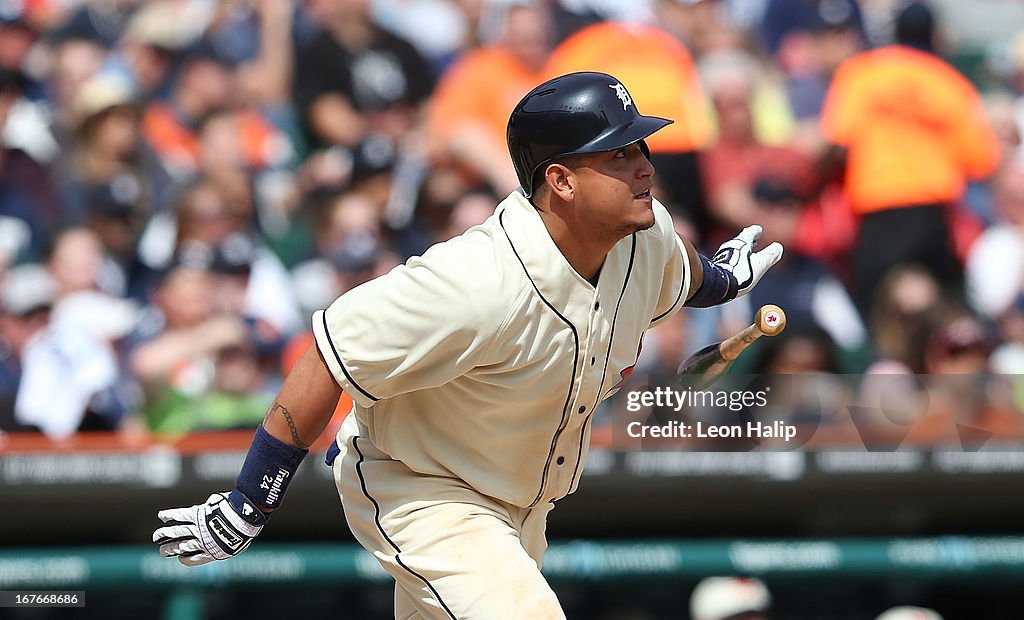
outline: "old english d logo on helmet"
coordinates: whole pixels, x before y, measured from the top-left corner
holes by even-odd
[[[628,92],[621,83],[615,83],[608,86],[613,89],[618,97],[622,101],[623,109],[625,109],[632,104],[632,100]]]
[[[650,154],[643,139],[673,122],[667,119],[640,115],[627,89],[616,79],[604,73],[580,72],[557,77],[533,89],[516,106],[510,116],[507,129],[507,143],[519,181],[527,197],[532,197],[534,177],[540,168],[559,156],[615,150],[639,142],[645,153]]]

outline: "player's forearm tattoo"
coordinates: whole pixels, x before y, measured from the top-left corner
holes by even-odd
[[[266,417],[267,420],[276,412],[280,412],[288,425],[293,443],[297,447],[301,449],[308,449],[311,444],[304,441],[300,438],[298,431],[293,418],[288,409],[276,401],[274,401]]]

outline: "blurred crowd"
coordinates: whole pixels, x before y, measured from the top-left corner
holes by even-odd
[[[787,333],[751,356],[751,370],[779,374],[865,372],[869,375],[1024,373],[1024,18],[971,80],[952,65],[949,6],[894,0],[0,0],[0,431],[40,431],[57,439],[85,430],[171,433],[256,426],[285,374],[311,339],[307,317],[346,291],[484,220],[518,183],[503,140],[508,113],[523,94],[548,77],[577,70],[604,70],[624,82],[641,112],[676,121],[650,139],[657,195],[675,217],[677,229],[708,253],[751,222],[764,226],[764,241],[782,241],[787,254],[750,296],[721,308],[686,312],[647,335],[637,370],[672,370],[686,354],[747,324],[758,304],[777,303],[790,314]]]
[[[767,585],[760,579],[749,577],[716,576],[702,579],[694,589],[690,598],[690,619],[695,620],[772,620],[778,612],[773,613],[773,597]],[[922,607],[901,605],[884,610],[875,620],[943,620],[941,615],[931,609]],[[833,611],[834,616],[840,613],[838,609]]]
[[[853,604],[841,596],[816,596],[820,591],[812,592],[810,588],[792,588],[792,584],[777,582],[770,587],[765,581],[755,577],[723,576],[712,576],[701,579],[689,592],[687,613],[676,609],[676,613],[664,611],[659,614],[645,610],[642,606],[626,604],[612,607],[595,616],[601,620],[653,620],[657,618],[686,618],[690,620],[769,620],[785,618],[870,618],[876,620],[943,620],[943,616],[932,608],[913,605],[886,606],[886,600],[860,600]],[[917,592],[908,597],[907,593],[887,592],[879,595],[879,599],[927,598],[927,593]],[[677,601],[666,602],[666,608],[670,608]]]

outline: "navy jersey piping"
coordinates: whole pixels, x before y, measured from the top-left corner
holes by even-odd
[[[322,317],[324,328],[324,332],[331,347],[332,352],[347,380],[361,393],[372,401],[378,401],[379,399],[368,392],[358,384],[347,370],[339,355],[328,330],[326,318],[326,310],[322,313]]]
[[[374,505],[374,522],[377,529],[386,542],[394,549],[396,562],[399,566],[424,583],[444,610],[452,620],[458,620],[454,614],[446,604],[432,584],[424,577],[405,564],[400,557],[401,550],[386,533],[380,521],[380,507],[377,501],[369,494],[362,471],[361,466],[365,459],[364,455],[357,445],[358,436],[352,436],[352,444],[359,456],[358,460],[355,465],[356,472],[360,482],[361,489],[364,495]]]
[[[632,236],[631,252],[627,270],[613,316],[612,323],[601,381],[597,396],[598,400],[590,410],[581,428],[576,465],[568,489],[571,490],[576,481],[576,477],[580,472],[580,465],[582,457],[582,449],[586,430],[596,409],[600,402],[611,353],[618,312],[630,279],[634,263],[636,248],[636,232]]]
[[[677,307],[683,295],[684,287],[684,282],[680,282],[680,290],[675,301],[673,303],[666,311],[652,319],[651,323],[656,322],[670,313]],[[689,261],[688,256],[684,256],[684,277],[686,272],[686,271],[690,269],[688,261]]]
[[[556,316],[570,328],[574,342],[573,368],[559,426],[553,436],[544,468],[540,487],[535,498],[528,507],[534,507],[541,499],[545,488],[549,470],[553,459],[557,441],[567,424],[566,413],[571,402],[573,387],[575,383],[579,353],[579,337],[574,325],[553,306],[543,295],[527,269],[524,261],[517,251],[505,226],[503,220],[505,209],[498,216],[499,222],[512,250],[541,301],[556,314]]]

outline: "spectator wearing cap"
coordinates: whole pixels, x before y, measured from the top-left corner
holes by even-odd
[[[505,133],[509,114],[519,100],[537,84],[546,80],[545,63],[553,45],[554,32],[548,7],[541,3],[524,3],[508,7],[503,13],[498,36],[493,43],[465,51],[442,75],[431,101],[427,126],[436,158],[466,173],[469,185],[483,180],[503,196],[519,186],[506,147]]]
[[[242,425],[251,425],[244,420],[261,419],[276,392],[278,378],[276,374],[281,354],[286,342],[286,336],[266,320],[253,315],[249,309],[249,293],[254,267],[258,258],[258,247],[251,236],[237,233],[227,237],[215,248],[208,268],[213,277],[215,307],[221,314],[242,317],[248,335],[242,346],[230,347],[218,353],[217,368],[209,398],[204,404],[212,419],[241,420]]]
[[[71,106],[73,127],[73,138],[70,151],[56,172],[61,192],[62,222],[66,224],[81,224],[87,219],[89,194],[101,187],[110,185],[116,179],[126,176],[134,176],[137,184],[142,184],[143,168],[140,140],[139,111],[134,93],[128,81],[114,74],[101,73],[87,81],[76,94]]]
[[[45,79],[46,94],[52,105],[52,115],[53,130],[58,142],[65,145],[73,141],[71,135],[76,125],[73,103],[81,88],[101,71],[109,56],[109,50],[96,39],[84,34],[64,31],[53,34],[48,40],[50,66]]]
[[[977,317],[965,312],[957,312],[938,320],[937,324],[926,340],[924,352],[924,370],[927,374],[946,375],[980,375],[986,371],[988,358],[996,342],[995,336],[988,325],[980,321]]]
[[[102,2],[85,2],[80,4],[64,21],[58,28],[57,36],[64,38],[84,38],[93,40],[108,49],[114,46],[125,30],[132,12],[138,0],[113,0]]]
[[[130,78],[142,99],[165,98],[170,91],[175,60],[184,48],[191,43],[191,33],[177,3],[164,0],[156,0],[142,4],[130,18],[123,34],[118,42],[116,62]]]
[[[38,429],[51,438],[63,439],[80,430],[111,430],[121,421],[103,415],[110,412],[96,407],[100,396],[114,386],[118,375],[115,355],[109,345],[86,330],[73,329],[64,324],[51,321],[51,310],[56,298],[56,286],[46,270],[38,264],[25,264],[11,269],[5,274],[0,289],[0,332],[9,353],[4,363],[5,384],[8,389],[3,407],[13,405],[13,417],[6,412],[1,417],[14,420],[18,430]],[[16,393],[12,404],[9,389],[16,379]]]
[[[39,431],[38,425],[19,422],[15,414],[15,405],[21,373],[21,355],[32,336],[45,328],[49,320],[49,312],[52,305],[54,288],[44,269],[35,264],[29,270],[23,269],[4,273],[0,293],[0,334],[3,343],[0,349],[0,430],[11,432],[20,431]]]
[[[953,221],[968,180],[988,177],[998,164],[999,146],[976,90],[958,71],[937,56],[934,47],[935,17],[925,3],[912,2],[896,17],[896,44],[860,53],[842,64],[831,84],[822,117],[822,132],[835,147],[831,156],[841,155],[845,162],[845,194],[859,221],[852,261],[856,300],[865,312],[880,281],[890,269],[905,262],[923,265],[945,286],[958,286],[963,272],[954,248]]]
[[[784,91],[795,122],[793,144],[805,152],[817,154],[824,147],[819,120],[829,84],[835,71],[844,60],[867,47],[860,4],[854,0],[772,0],[766,8],[759,29],[762,47],[780,70]]]
[[[989,361],[997,343],[996,334],[988,325],[966,311],[954,311],[936,318],[923,343],[924,370],[927,374],[927,413],[914,423],[907,433],[905,442],[930,444],[958,442],[966,447],[976,449],[981,446],[970,444],[974,437],[964,433],[963,428],[984,431],[986,440],[990,436],[999,439],[1019,439],[1023,428],[1021,416],[1018,411],[999,406],[992,400],[985,375],[991,366]]]
[[[25,232],[26,243],[20,245],[31,255],[38,258],[43,248],[44,231],[55,222],[58,216],[57,202],[53,192],[50,171],[20,149],[10,147],[0,141],[0,219]],[[11,111],[21,96],[20,78],[18,74],[0,67],[0,129],[6,124]]]
[[[932,609],[916,606],[896,606],[885,611],[876,618],[876,620],[943,620],[942,616]]]
[[[29,54],[38,41],[37,28],[33,25],[27,12],[30,8],[19,2],[8,2],[0,11],[0,77],[0,82],[10,79],[7,74],[15,75],[22,94],[11,111],[5,125],[0,125],[0,140],[9,147],[21,149],[38,162],[46,164],[54,160],[60,149],[50,129],[50,122],[44,88],[39,75],[27,69]]]
[[[293,203],[297,201],[298,189],[290,166],[292,150],[285,136],[273,129],[264,138],[254,139],[255,134],[247,134],[247,123],[243,118],[249,115],[233,109],[217,109],[206,115],[196,128],[198,169],[203,181],[216,186],[229,201],[237,205],[238,209],[251,212],[255,224],[267,235],[278,236],[294,208]],[[263,154],[253,149],[262,149]]]
[[[104,252],[101,289],[109,284],[111,293],[141,300],[145,293],[144,289],[148,272],[138,256],[137,246],[146,214],[145,199],[142,186],[134,175],[124,174],[115,178],[109,183],[90,188],[85,195],[86,218],[83,226],[91,231],[99,241]]]
[[[293,267],[292,276],[304,315],[323,307],[340,294],[386,271],[392,265],[384,257],[381,222],[374,204],[361,193],[349,191],[329,200],[322,209],[316,221],[314,243],[316,250],[316,256]]]
[[[862,40],[867,41],[862,13],[858,2],[851,0],[768,0],[767,4],[758,26],[758,37],[765,52],[772,57],[778,57],[787,53],[787,46],[805,46],[810,33],[826,28],[849,24],[854,28]]]
[[[755,578],[729,577],[709,577],[698,583],[690,597],[690,615],[693,620],[768,620],[771,603],[771,595],[763,581]]]
[[[35,31],[28,22],[24,13],[24,7],[5,7],[0,10],[0,68],[10,71],[19,71],[35,39]]]
[[[140,241],[140,259],[149,269],[158,272],[167,268],[187,253],[213,257],[220,246],[230,239],[244,238],[254,249],[246,295],[246,314],[265,320],[281,333],[291,333],[301,328],[303,324],[288,272],[279,259],[255,234],[252,225],[253,215],[250,204],[229,201],[220,188],[208,182],[201,181],[186,189],[180,198],[175,216],[163,215],[151,219]],[[204,259],[204,268],[209,266],[209,259]]]

